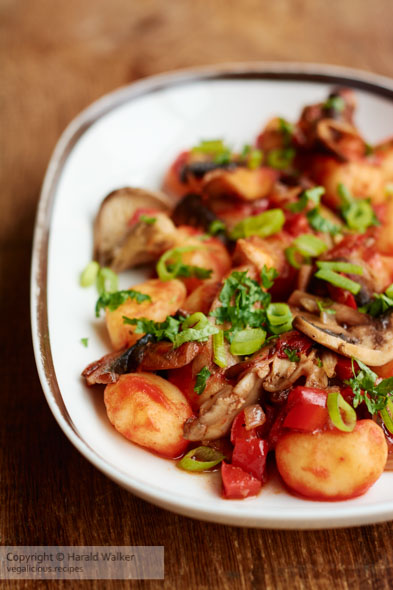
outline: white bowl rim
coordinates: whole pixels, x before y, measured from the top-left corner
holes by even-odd
[[[49,406],[63,432],[84,457],[110,478],[136,495],[159,506],[183,515],[223,524],[263,528],[290,529],[305,529],[341,527],[375,523],[393,519],[393,500],[370,506],[350,506],[345,502],[337,503],[335,511],[315,517],[315,508],[304,510],[297,516],[292,509],[283,509],[278,517],[266,515],[257,519],[251,504],[237,513],[220,504],[213,509],[197,507],[188,499],[176,498],[115,468],[98,454],[82,437],[74,425],[65,405],[57,380],[50,347],[47,308],[47,272],[48,244],[52,210],[57,185],[66,160],[79,138],[98,119],[113,109],[124,103],[167,87],[195,82],[223,79],[238,80],[244,79],[279,80],[305,82],[320,82],[343,85],[364,90],[393,100],[393,79],[356,69],[326,64],[287,62],[241,62],[199,67],[160,74],[137,81],[116,90],[95,101],[72,120],[61,136],[49,161],[42,188],[36,216],[32,254],[31,275],[31,322],[33,346],[37,368],[42,387]]]

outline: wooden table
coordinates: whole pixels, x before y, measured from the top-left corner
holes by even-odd
[[[393,76],[392,45],[393,4],[390,0],[327,2],[320,0],[276,0],[272,2],[223,0],[138,0],[71,0],[54,2],[50,0],[3,0],[0,5],[1,21],[1,183],[0,248],[2,332],[1,358],[0,465],[0,543],[12,545],[165,545],[165,589],[209,588],[328,589],[332,588],[387,589],[393,585],[392,524],[340,530],[305,532],[280,532],[235,528],[203,523],[169,513],[140,500],[116,486],[82,458],[61,433],[46,404],[36,372],[31,345],[28,304],[30,252],[35,210],[44,171],[55,142],[66,125],[81,109],[102,94],[140,77],[179,67],[235,60],[297,60],[343,64]],[[160,582],[93,582],[67,583],[71,588],[159,588]],[[55,583],[1,582],[1,588],[54,588]]]

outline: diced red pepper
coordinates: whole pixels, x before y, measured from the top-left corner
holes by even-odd
[[[277,354],[279,358],[288,358],[285,352],[286,348],[297,351],[301,354],[305,354],[309,351],[313,344],[313,342],[306,336],[295,330],[286,333],[279,338],[277,342]]]
[[[293,236],[296,237],[302,234],[310,232],[310,228],[309,223],[304,213],[296,213],[292,214],[287,212],[286,217],[286,221],[283,229]]]
[[[335,366],[336,376],[342,381],[348,380],[353,377],[352,364],[351,359],[342,356],[338,356],[336,367]],[[354,360],[354,367],[356,371],[359,368],[356,362]]]
[[[262,482],[239,467],[223,462],[222,464],[221,471],[223,486],[223,497],[227,499],[242,499],[251,496],[255,496],[260,490],[262,486]]]
[[[256,439],[258,438],[246,440],[248,439],[237,438],[232,457],[232,465],[242,468],[246,472],[252,475],[262,482],[266,464],[266,459],[268,451],[268,445],[266,440]]]
[[[330,297],[336,302],[341,304],[346,305],[354,309],[358,309],[354,295],[348,291],[338,287],[328,284],[328,288]]]
[[[245,422],[244,411],[241,411],[235,418],[232,424],[231,431],[230,439],[232,444],[236,444],[237,439],[243,439],[248,440],[257,438],[256,430],[257,429],[253,428],[247,431]]]
[[[324,427],[328,420],[328,412],[326,404],[327,400],[327,392],[321,389],[298,386],[293,389],[289,395],[286,408],[289,409],[283,423],[283,427],[311,432]]]

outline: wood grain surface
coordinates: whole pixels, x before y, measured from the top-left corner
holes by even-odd
[[[177,516],[140,500],[116,486],[83,459],[62,434],[46,404],[36,372],[31,345],[28,299],[30,254],[34,217],[44,171],[55,142],[69,121],[85,106],[106,92],[143,76],[175,68],[234,60],[292,60],[333,63],[365,69],[393,77],[393,4],[391,0],[274,0],[269,2],[261,0],[0,0],[1,209],[0,228],[1,375],[0,448],[0,545],[165,545],[165,581],[45,582],[0,582],[1,588],[89,588],[248,589],[388,589],[393,587],[392,524],[338,530],[306,532],[280,532],[235,528],[208,524]]]

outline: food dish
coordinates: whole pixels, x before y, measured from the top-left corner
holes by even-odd
[[[222,515],[226,511],[231,514],[227,517],[230,519],[225,521],[229,522],[238,522],[238,523],[242,521],[242,516],[241,518],[242,511],[244,515],[244,509],[237,507],[233,509],[222,508],[220,501],[218,501],[214,509],[210,512],[206,513],[206,510],[204,510],[202,516],[206,518],[207,517],[213,518],[219,520],[223,520]],[[298,522],[301,517],[296,517],[292,512],[292,517],[289,517],[282,512],[281,513],[282,518],[278,517],[277,521],[274,526],[293,526],[296,519],[297,518]],[[260,498],[258,498],[258,505],[255,509],[260,516],[260,512],[261,508],[263,513],[264,511],[264,516],[257,518],[259,525],[269,525],[269,518],[268,514],[264,509],[261,502],[259,502]],[[182,482],[182,492],[181,496],[183,495],[183,490],[186,494],[190,492],[191,488],[189,488],[187,493],[187,487],[188,485],[183,478],[183,474],[178,474],[177,471],[174,476],[176,480]],[[317,85],[310,85],[309,91],[311,95],[314,91],[314,94],[317,99],[316,92],[318,89],[319,97],[322,98],[321,94],[322,86],[318,87]],[[348,519],[351,512],[350,508],[354,505],[356,506],[356,502],[359,501],[354,501],[355,504],[351,503],[351,506],[344,512],[343,510],[342,512],[340,520],[341,523],[345,522],[345,513]],[[293,108],[293,114],[291,118],[289,112],[284,112],[275,105],[274,112],[272,109],[269,114],[273,115],[278,110],[288,117],[293,119],[296,114]],[[186,89],[191,93],[188,95],[191,96],[195,91],[198,95],[198,89],[200,92],[200,87],[195,86],[191,92],[189,90],[189,88],[182,88],[180,94],[183,94],[180,98],[184,97],[184,92]],[[66,177],[66,173],[62,179],[59,186],[64,192],[70,189],[70,186],[67,187],[67,182],[63,182]],[[240,136],[240,127],[237,131],[238,135],[238,140],[243,140],[250,136],[252,132],[248,133],[242,132]],[[116,443],[117,451],[115,454],[122,453],[120,449],[124,449],[122,442],[116,439]],[[178,509],[182,509],[181,507],[183,502],[183,498],[179,497],[177,502],[172,503],[172,508],[176,508],[175,507],[177,503]],[[285,496],[284,506],[291,506],[293,500],[297,506],[296,500],[292,499],[288,500],[289,499]],[[203,493],[204,484],[200,484],[198,480],[198,484],[194,482],[194,487],[198,488],[198,493],[202,490],[202,497]],[[340,512],[340,510],[336,508],[326,510],[326,514],[332,515],[334,513]],[[67,171],[67,167],[72,166],[72,157],[68,159],[66,167],[63,171],[63,176]],[[211,487],[210,483],[207,487],[207,496],[210,502],[211,496]],[[155,188],[158,186],[158,182],[153,182],[149,178],[151,188]],[[83,395],[82,400],[78,398],[78,403],[79,409],[83,409]],[[257,102],[257,96],[254,91],[259,87],[256,84],[253,89],[254,95],[255,105]],[[92,398],[87,394],[84,400],[89,402],[91,408]],[[178,143],[179,148],[191,143],[195,143],[195,141],[189,142],[183,142],[183,144]],[[248,126],[251,132],[251,117],[250,117],[246,126],[243,126],[243,129]],[[312,102],[305,95],[301,103]],[[265,500],[269,499],[268,503],[272,499],[269,495],[269,490],[265,494]],[[312,526],[313,524],[312,518],[309,518],[306,526]],[[72,400],[68,399],[67,404],[69,411],[72,405]],[[146,186],[146,183],[140,182],[133,182],[132,184],[137,184],[141,186]],[[56,212],[57,220],[61,219],[61,215],[59,218],[59,211],[61,211],[61,207]],[[102,412],[102,407],[100,408],[98,401],[96,406],[98,411]],[[107,190],[116,186],[112,182],[112,185],[106,186]],[[190,505],[188,501],[188,507],[191,513],[195,513]],[[210,89],[212,89],[214,85],[209,82],[208,86],[210,94]],[[90,217],[92,217],[94,213],[93,212],[93,207],[90,207]],[[78,420],[75,413],[73,410],[72,414],[74,420]],[[271,484],[269,489],[271,493],[274,488],[274,484]],[[133,450],[133,458],[138,457],[138,453],[139,452],[135,451],[135,456]],[[130,182],[125,182],[121,183],[117,183],[118,187],[121,184],[131,184]],[[80,147],[83,142],[83,138],[79,141],[78,146]],[[83,429],[83,425],[78,421],[78,429],[82,427]],[[309,506],[305,507],[305,511],[303,511],[302,516],[306,513]],[[97,450],[97,440],[94,441],[95,450]],[[234,84],[235,88],[240,88],[241,85]],[[174,149],[170,155],[174,156],[176,152]],[[384,100],[383,102],[382,100],[383,106],[387,108],[388,103],[384,104]],[[302,105],[298,101],[297,105],[297,109]],[[170,164],[169,163],[169,158],[167,158],[166,165]],[[88,224],[85,218],[85,229]],[[56,368],[59,376],[59,371],[58,364]],[[63,200],[63,212],[65,211],[64,206],[64,197]],[[89,350],[89,356],[91,360],[91,350]],[[168,91],[165,97],[165,99],[168,99]],[[220,136],[227,135],[229,134],[221,133]],[[56,344],[51,347],[53,351],[56,345]],[[161,165],[161,175],[163,171],[163,167]],[[152,464],[156,465],[154,458]],[[244,503],[250,505],[248,500]],[[176,104],[182,104],[181,100]],[[137,280],[136,278],[133,280],[134,284]],[[164,495],[166,494],[161,494],[161,499]],[[103,352],[105,347],[102,345]],[[220,90],[224,89],[222,85]],[[367,512],[368,516],[370,515],[370,512]],[[73,155],[75,157],[75,149]],[[201,512],[197,510],[197,514]],[[233,516],[236,512],[237,516]],[[53,297],[52,299],[52,306],[53,304]],[[307,506],[310,504],[306,502]],[[213,133],[216,135],[218,132]],[[266,87],[263,90],[267,90]],[[260,86],[260,90],[262,90],[262,86],[261,88]],[[109,183],[107,179],[107,185]],[[60,200],[56,204],[62,201]],[[98,441],[98,447],[100,444]],[[240,503],[234,503],[237,505]],[[244,92],[245,87],[242,91]],[[211,132],[209,134],[211,137]],[[49,308],[50,313],[51,308]],[[61,367],[60,372],[62,372]],[[117,447],[117,442],[119,444]],[[264,493],[263,491],[261,497]],[[267,507],[268,511],[270,509]],[[299,507],[300,511],[302,509]],[[247,87],[247,84],[244,85]],[[326,87],[323,89],[326,90]],[[217,97],[220,94],[218,93]],[[266,116],[263,118],[266,119]],[[127,451],[124,452],[127,454]],[[328,520],[328,517],[325,518]],[[251,522],[251,519],[248,521]],[[198,98],[200,98],[200,94],[199,96]],[[177,99],[179,99],[178,95]],[[194,132],[196,131],[194,128]],[[377,137],[373,138],[377,139]],[[102,191],[101,194],[103,196]],[[57,198],[59,198],[59,194],[58,196]],[[162,106],[162,100],[161,103]],[[216,129],[213,130],[216,131]],[[52,287],[53,290],[53,284]],[[55,334],[55,332],[52,333]],[[196,478],[190,478],[195,479]],[[216,113],[217,115],[217,110]],[[206,138],[206,133],[205,136]],[[55,338],[56,340],[56,335]],[[76,402],[76,397],[75,400]],[[101,448],[103,451],[102,447]],[[124,455],[123,458],[124,460]],[[213,478],[214,480],[214,475]],[[386,477],[385,480],[386,482]],[[140,489],[139,492],[140,494]],[[286,517],[286,522],[285,520]],[[244,518],[243,521],[244,523]]]

